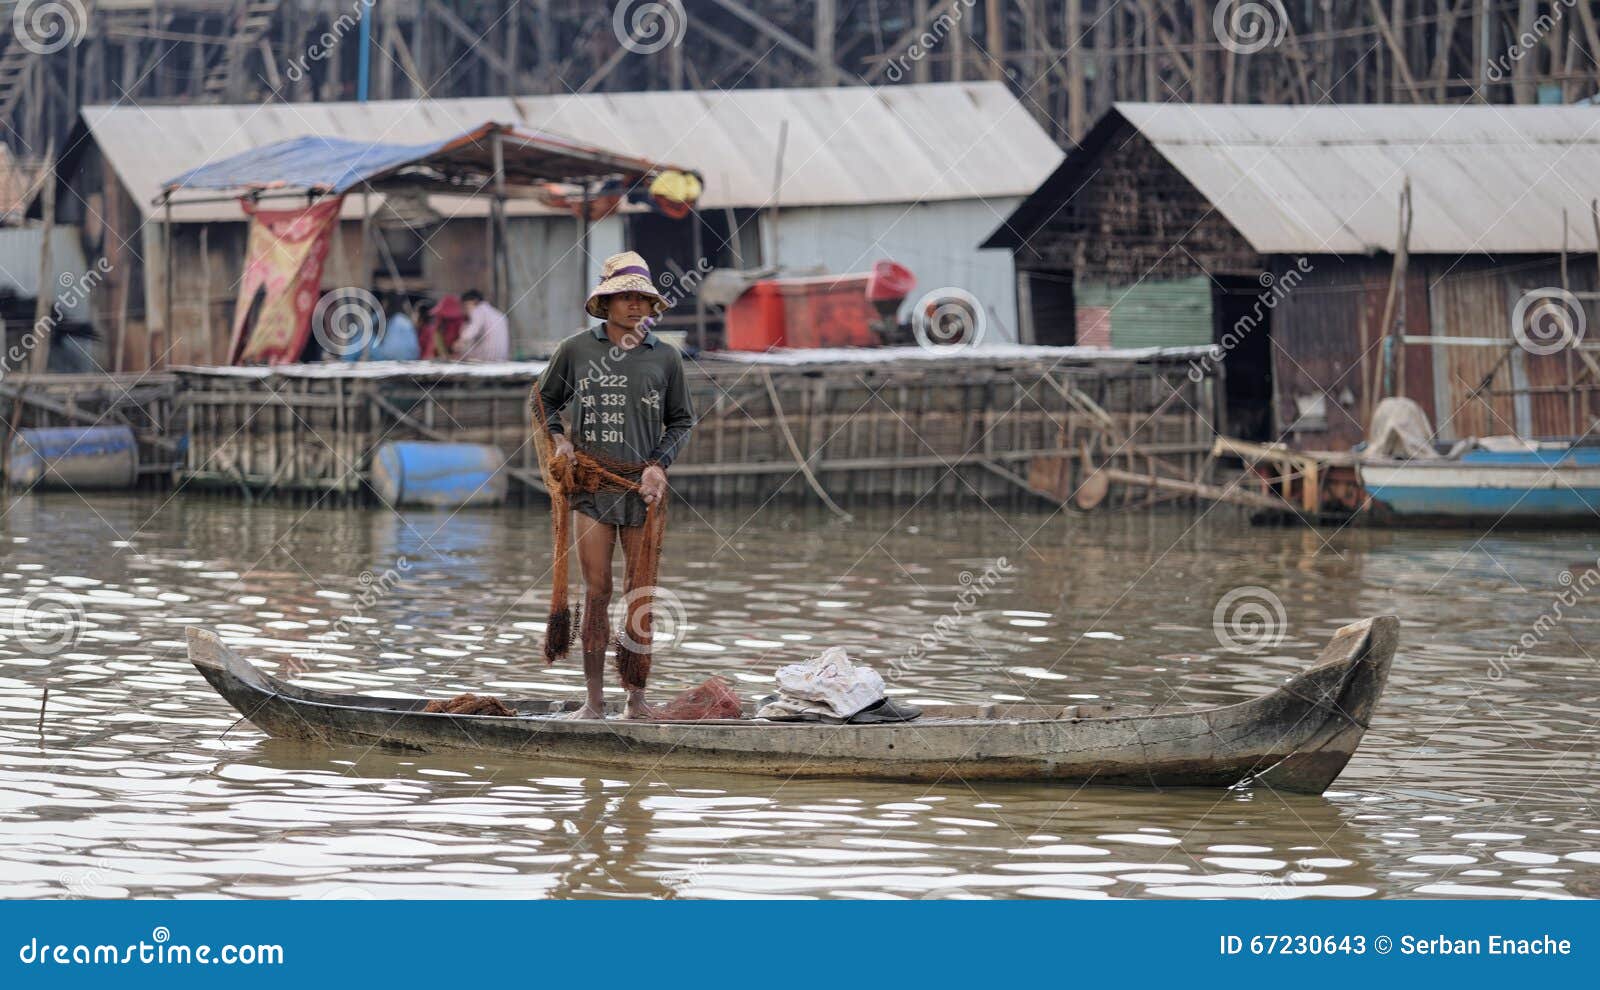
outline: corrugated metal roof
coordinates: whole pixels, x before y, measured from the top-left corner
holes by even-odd
[[[1588,206],[1600,193],[1600,110],[1594,107],[1416,106],[1338,106],[1280,107],[1125,103],[1115,107],[1262,253],[1362,253],[1396,248],[1398,199],[1404,178],[1411,177],[1414,215],[1410,246],[1413,253],[1535,253],[1561,250],[1561,210],[1567,209],[1569,250],[1594,252],[1596,243]]]
[[[1382,105],[1262,106],[1118,103],[1095,125],[1081,147],[988,238],[983,247],[1015,247],[1059,211],[1061,198],[1071,196],[1110,141],[1128,125],[1139,131],[1260,253],[1362,254],[1395,250],[1399,194],[1408,175],[1413,189],[1413,227],[1409,246],[1414,253],[1547,253],[1561,250],[1563,208],[1568,218],[1568,249],[1577,253],[1597,250],[1589,203],[1600,194],[1600,108],[1593,106],[1406,106]]]
[[[653,160],[669,160],[700,171],[705,177],[704,207],[765,206],[772,191],[779,127],[789,121],[780,205],[846,205],[1020,196],[1035,190],[1061,160],[1062,152],[1001,82],[767,90],[686,91],[435,100],[168,107],[87,107],[82,112],[93,136],[136,201],[148,212],[163,180],[220,158],[289,138],[314,135],[405,144],[445,139],[490,120],[520,123],[578,141]],[[236,205],[225,203],[184,207],[173,214],[178,220],[240,219]]]

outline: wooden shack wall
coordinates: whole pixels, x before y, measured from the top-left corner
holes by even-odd
[[[1265,267],[1265,261],[1194,186],[1133,127],[1125,123],[1100,146],[1101,150],[1078,172],[1053,175],[1044,191],[1057,197],[1051,216],[1034,231],[1023,231],[1024,243],[1016,252],[1016,265],[1021,271],[1072,272],[1077,279],[1123,285],[1148,278],[1172,279],[1211,274],[1256,274]]]
[[[1275,258],[1273,267],[1280,282],[1291,268],[1310,269],[1274,306],[1269,331],[1273,340],[1274,434],[1302,449],[1344,450],[1364,438],[1374,376],[1379,370],[1382,353],[1380,326],[1391,279],[1392,261],[1387,258],[1344,258],[1315,255],[1299,266],[1299,258]],[[1412,264],[1406,281],[1405,322],[1408,334],[1427,335],[1430,331],[1427,272],[1422,265]],[[1405,394],[1418,400],[1430,417],[1434,417],[1432,371],[1427,347],[1409,346],[1405,364]],[[1320,420],[1302,415],[1301,409],[1320,396],[1327,414]]]
[[[1517,345],[1511,319],[1519,298],[1527,293],[1550,292],[1563,286],[1559,256],[1506,260],[1470,257],[1429,259],[1434,331],[1436,335],[1505,340],[1505,347],[1453,347],[1436,349],[1431,361],[1435,369],[1439,436],[1444,439],[1514,433],[1537,437],[1582,435],[1600,412],[1597,383],[1576,353],[1567,349],[1546,356]],[[1569,255],[1566,288],[1575,293],[1593,293],[1600,285],[1595,255]],[[1593,342],[1600,308],[1594,300],[1580,300],[1585,339]],[[1492,375],[1488,387],[1479,387]]]
[[[115,174],[113,167],[92,141],[85,141],[72,155],[62,158],[57,195],[57,238],[65,227],[76,227],[87,269],[104,259],[105,267],[89,297],[89,318],[102,338],[95,352],[102,356],[106,371],[143,370],[144,364],[130,365],[130,335],[144,341],[145,301],[144,270],[141,228],[144,217]],[[128,324],[137,324],[133,335],[123,330]]]
[[[1518,298],[1527,291],[1561,286],[1559,259],[1547,257],[1503,259],[1469,256],[1416,256],[1410,261],[1406,286],[1405,332],[1412,336],[1487,338],[1506,341],[1505,347],[1407,345],[1404,360],[1404,395],[1420,403],[1442,440],[1509,433],[1550,438],[1584,432],[1600,410],[1600,397],[1584,382],[1584,365],[1574,352],[1540,356],[1518,346],[1511,330],[1511,315]],[[1382,317],[1391,279],[1392,257],[1382,255],[1363,258],[1316,256],[1306,260],[1312,271],[1274,308],[1271,329],[1274,346],[1275,432],[1301,449],[1344,449],[1364,438],[1382,358]],[[1569,257],[1568,284],[1573,292],[1594,292],[1598,281],[1594,255]],[[1299,400],[1326,395],[1327,426],[1313,429],[1299,419]],[[1584,322],[1593,329],[1600,310],[1592,299],[1584,303]],[[1281,273],[1291,260],[1278,258],[1274,267]],[[1492,374],[1488,388],[1479,387]]]
[[[1098,135],[1081,168],[1060,170],[1038,193],[1048,201],[1051,212],[1035,229],[1019,231],[1023,242],[1014,255],[1018,283],[1028,288],[1019,298],[1019,322],[1027,339],[1057,343],[1103,343],[1092,329],[1104,326],[1107,314],[1104,287],[1112,287],[1115,297],[1126,299],[1129,287],[1146,286],[1158,292],[1177,291],[1191,280],[1226,275],[1258,275],[1268,264],[1199,192],[1143,135],[1124,122],[1105,135]],[[1140,337],[1135,304],[1125,316],[1132,337]],[[1109,338],[1120,346],[1116,320],[1112,318]],[[1069,297],[1074,311],[1071,321],[1062,320]],[[1157,327],[1154,339],[1172,336]],[[1087,329],[1091,339],[1079,339]]]

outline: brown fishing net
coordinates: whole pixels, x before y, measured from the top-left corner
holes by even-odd
[[[681,693],[658,711],[658,718],[664,720],[693,720],[740,719],[742,708],[739,697],[726,680],[713,676],[700,684]]]
[[[580,492],[637,492],[641,487],[636,479],[649,464],[620,460],[574,443],[574,458],[553,458],[553,440],[548,427],[548,417],[536,382],[530,393],[529,403],[534,423],[534,441],[551,500],[554,554],[552,599],[543,650],[547,663],[553,663],[569,652],[574,617],[568,599],[569,563],[571,552],[571,497]],[[624,631],[613,641],[619,678],[626,689],[644,689],[650,670],[654,595],[665,528],[666,498],[647,504],[646,520],[635,537],[622,528],[627,567],[624,592],[627,609]],[[581,638],[585,648],[592,649],[604,644],[610,632],[604,608],[590,608],[582,618]]]
[[[465,692],[449,700],[437,699],[428,702],[424,710],[430,713],[443,713],[457,715],[477,715],[511,717],[517,714],[516,710],[505,705],[499,698],[492,696],[480,696]]]

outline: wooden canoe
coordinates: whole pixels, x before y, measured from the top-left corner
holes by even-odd
[[[770,722],[750,719],[688,722],[559,719],[552,715],[577,708],[576,700],[505,698],[521,714],[516,718],[426,713],[424,698],[396,699],[327,692],[294,686],[255,667],[207,630],[188,628],[188,655],[197,669],[234,708],[271,737],[421,751],[458,750],[664,770],[684,769],[817,777],[845,776],[908,781],[971,780],[1053,781],[1163,787],[1261,785],[1283,791],[1320,794],[1338,777],[1359,744],[1387,680],[1398,637],[1398,619],[1383,615],[1340,628],[1313,666],[1268,693],[1232,705],[1157,709],[1105,704],[1073,705],[1012,704],[925,706],[923,718],[907,723],[865,725]]]

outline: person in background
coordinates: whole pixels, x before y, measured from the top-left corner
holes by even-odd
[[[435,304],[426,307],[419,340],[422,360],[447,359],[452,355],[465,317],[459,298],[453,294],[446,294]]]
[[[386,319],[381,337],[372,344],[366,356],[366,360],[390,360],[403,361],[418,360],[421,355],[416,326],[407,312],[404,297],[397,293],[391,293],[385,301]]]
[[[462,295],[468,319],[456,343],[455,354],[458,360],[476,362],[497,362],[509,360],[509,325],[505,314],[489,304],[478,290],[472,289]]]

